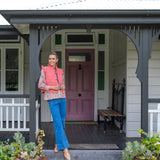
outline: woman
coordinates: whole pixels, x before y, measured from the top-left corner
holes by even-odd
[[[54,128],[56,140],[54,151],[57,153],[59,150],[63,150],[65,159],[67,160],[71,160],[71,158],[70,154],[68,150],[69,144],[65,134],[65,127],[66,107],[66,99],[65,90],[64,79],[63,70],[57,67],[58,59],[57,54],[54,52],[49,55],[49,60],[48,58],[49,65],[44,67],[45,66],[42,66],[41,73],[38,86],[44,94],[44,100],[47,100],[49,104],[50,111],[52,115]]]

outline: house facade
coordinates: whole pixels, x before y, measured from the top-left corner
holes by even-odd
[[[115,79],[117,83],[121,83],[124,78],[126,79],[125,102],[125,111],[126,116],[124,128],[127,137],[138,137],[137,131],[140,127],[146,131],[152,130],[158,132],[160,120],[158,108],[158,104],[160,100],[160,32],[159,26],[160,22],[160,10],[152,10],[148,11],[142,10],[137,11],[133,10],[84,10],[27,10],[13,10],[9,11],[5,10],[0,12],[13,27],[9,26],[1,26],[0,31],[1,77],[1,85],[0,126],[1,130],[19,128],[25,129],[30,132],[30,141],[34,140],[34,133],[38,126],[39,122],[48,122],[52,121],[47,102],[43,101],[43,96],[37,88],[37,84],[40,74],[40,69],[41,65],[47,65],[49,52],[57,51],[59,58],[59,67],[63,68],[65,75],[65,79],[67,95],[67,115],[66,120],[71,121],[97,121],[97,109],[105,109],[111,106],[112,94],[112,80]],[[28,128],[20,122],[31,122]],[[12,121],[17,121],[20,123],[16,124]],[[12,109],[14,105],[16,109]],[[10,126],[9,122],[13,123]]]

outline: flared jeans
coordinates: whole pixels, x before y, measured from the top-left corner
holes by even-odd
[[[69,147],[69,144],[67,138],[65,134],[65,125],[66,109],[66,98],[58,98],[60,99],[56,99],[50,100],[48,101],[51,114],[52,114],[53,122],[54,129],[55,133],[56,142],[55,143],[57,146],[58,150],[62,150]]]

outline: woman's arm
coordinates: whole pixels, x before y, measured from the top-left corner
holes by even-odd
[[[57,85],[59,86],[49,86],[49,89],[58,90],[62,89],[61,88],[61,86]]]
[[[40,89],[48,91],[50,89],[49,86],[46,85],[45,74],[44,70],[42,68],[41,72],[40,79],[39,78],[38,88],[40,88]]]
[[[40,78],[39,80],[38,87],[39,88],[43,90],[49,91],[50,89],[55,90],[59,90],[62,88],[59,86],[50,86],[46,85],[45,74],[44,70],[42,68]]]
[[[64,76],[63,74],[62,81],[62,85],[60,87],[61,90],[65,90],[64,77]]]

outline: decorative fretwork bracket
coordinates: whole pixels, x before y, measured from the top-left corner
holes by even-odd
[[[159,37],[160,33],[160,28],[154,27],[145,27],[137,25],[128,25],[130,26],[125,26],[121,28],[121,31],[129,37],[133,42],[134,43],[138,53],[138,64],[136,72],[138,78],[142,83],[142,68],[143,70],[142,63],[143,65],[142,61],[145,56],[146,61],[148,61],[151,57],[152,45],[155,39]],[[147,47],[148,49],[147,53],[144,53],[144,51],[143,47]],[[143,44],[149,44],[147,45],[143,46],[145,45]],[[145,43],[143,42],[146,41]]]
[[[38,26],[38,50],[40,54],[40,50],[43,44],[48,37],[54,33],[59,30],[58,27],[58,26],[49,25],[45,25],[45,27],[43,24],[42,26]]]
[[[133,42],[134,43],[138,53],[138,64],[136,72],[137,76],[141,83],[141,128],[146,132],[148,132],[148,62],[151,57],[152,47],[152,45],[155,39],[159,36],[160,32],[159,28],[157,29],[156,27],[140,26],[126,26],[126,27],[121,29],[121,31],[127,35]]]
[[[35,44],[34,47],[35,47],[34,50],[35,60],[36,76],[36,80],[40,79],[39,78],[40,72],[40,54],[42,46],[48,37],[54,33],[59,30],[58,27],[59,26],[47,25],[33,25],[33,26],[31,25],[30,29],[33,30],[34,30],[34,35],[32,32],[32,35],[31,35],[34,40],[35,41],[37,42],[33,44]]]

